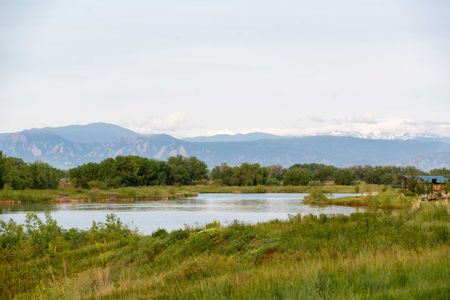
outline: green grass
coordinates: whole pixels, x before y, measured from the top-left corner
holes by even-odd
[[[377,192],[385,190],[387,188],[382,185],[365,184],[356,186],[352,185],[351,186],[330,184],[326,184],[319,186],[245,186],[241,187],[237,186],[226,186],[206,185],[186,186],[182,188],[192,191],[202,193],[307,193],[318,189],[326,193],[354,193],[358,190],[361,192]]]
[[[0,190],[0,200],[6,204],[18,201],[25,203],[38,203],[61,202],[95,202],[118,201],[162,200],[171,199],[180,199],[197,195],[196,192],[188,190],[183,187],[169,187],[157,186],[155,187],[127,187],[107,190],[93,189],[86,190],[84,189],[76,189],[34,190],[30,189],[22,190],[12,190],[6,189]]]
[[[103,224],[97,224],[88,230],[61,230],[50,217],[43,223],[30,215],[27,228],[13,223],[2,224],[0,234],[0,293],[3,298],[15,297],[19,299],[94,299],[335,299],[450,299],[450,217],[448,204],[440,202],[396,211],[372,211],[345,216],[293,216],[287,221],[275,221],[254,225],[235,223],[225,227],[216,222],[201,228],[190,228],[168,232],[160,229],[150,236],[141,236],[130,230],[112,216]]]
[[[391,191],[382,192],[377,194],[361,196],[352,197],[332,198],[323,198],[305,197],[305,204],[318,205],[336,205],[358,207],[365,207],[387,209],[404,209],[410,207],[412,203],[417,197],[411,196],[406,196],[400,191],[391,190]]]
[[[353,186],[325,185],[317,187],[305,186],[249,186],[245,187],[233,186],[203,185],[195,185],[191,186],[160,186],[138,187],[128,187],[104,190],[100,189],[89,189],[91,190],[77,189],[35,190],[28,189],[26,190],[16,190],[6,189],[0,190],[0,202],[7,204],[17,201],[25,203],[39,203],[81,201],[95,201],[99,202],[106,201],[129,201],[152,200],[178,199],[195,196],[199,193],[308,193],[316,188],[326,193],[354,193],[357,188],[362,192],[371,192],[384,190],[385,186],[375,185]]]

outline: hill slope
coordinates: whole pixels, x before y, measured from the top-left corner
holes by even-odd
[[[130,130],[113,124],[103,123],[99,122],[86,125],[73,125],[61,127],[47,128],[43,128],[68,140],[75,142],[86,143],[93,143],[97,142],[99,143],[112,142],[121,138],[126,137],[139,136],[136,132]]]
[[[232,166],[245,162],[255,162],[263,165],[278,164],[289,166],[296,163],[321,163],[339,166],[347,166],[359,164],[394,165],[414,165],[425,170],[437,167],[450,167],[450,144],[437,140],[389,140],[331,136],[287,137],[266,138],[247,141],[222,141],[208,142],[195,142],[178,139],[165,134],[149,135],[142,135],[115,125],[98,123],[82,126],[78,125],[59,128],[32,129],[14,133],[0,135],[0,148],[6,155],[20,157],[27,161],[41,160],[61,168],[70,168],[86,162],[98,162],[109,157],[120,155],[136,155],[163,160],[174,155],[196,156],[211,166],[226,162]],[[250,137],[262,136],[257,134]]]

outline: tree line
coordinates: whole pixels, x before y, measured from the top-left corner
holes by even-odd
[[[69,176],[71,181],[74,186],[84,188],[98,187],[99,188],[106,188],[124,186],[174,185],[191,185],[208,178],[208,169],[206,164],[195,157],[174,156],[165,161],[155,160],[137,156],[118,156],[115,158],[109,158],[99,163],[88,163],[69,170]]]
[[[65,176],[65,172],[53,167],[46,163],[41,162],[25,163],[22,159],[13,157],[5,157],[0,150],[0,189],[6,186],[16,190],[23,189],[56,189],[58,186],[59,179]]]
[[[413,176],[427,173],[413,167],[379,166],[356,166],[345,168],[340,168],[330,165],[313,163],[309,164],[296,164],[288,168],[284,168],[279,165],[275,165],[263,167],[258,164],[252,164],[244,163],[239,166],[232,167],[225,164],[220,165],[213,168],[210,175],[211,179],[219,183],[226,185],[236,185],[240,186],[251,185],[308,185],[323,184],[328,182],[332,182],[339,185],[352,185],[358,182],[365,182],[371,184],[396,185],[402,184],[403,175],[411,175]],[[444,169],[435,171],[450,173],[450,170]]]
[[[257,163],[243,163],[238,166],[230,166],[224,163],[209,170],[205,162],[193,157],[174,156],[165,161],[155,160],[137,156],[120,156],[106,159],[99,163],[87,163],[66,171],[59,170],[43,162],[25,163],[22,159],[11,157],[6,157],[0,152],[0,189],[5,185],[15,189],[34,189],[57,188],[59,179],[69,176],[72,186],[79,188],[110,188],[128,186],[177,185],[191,185],[211,181],[215,184],[235,186],[276,185],[318,185],[330,182],[341,185],[350,185],[362,182],[373,184],[391,185],[398,186],[402,184],[403,176],[408,175],[413,176],[425,174],[450,176],[450,169],[436,169],[427,173],[413,167],[381,166],[356,166],[345,168],[340,168],[330,165],[313,163],[309,164],[296,164],[286,169],[280,165],[262,166]]]

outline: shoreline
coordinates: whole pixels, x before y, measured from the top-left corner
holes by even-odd
[[[367,185],[362,189],[358,191],[356,186],[323,185],[324,186],[224,186],[202,185],[195,185],[193,186],[160,186],[138,187],[127,187],[111,189],[75,189],[33,190],[29,189],[23,190],[0,190],[0,205],[34,203],[76,203],[99,202],[112,202],[116,201],[121,202],[149,201],[168,200],[178,200],[196,196],[200,193],[221,193],[244,194],[285,193],[309,193],[314,190],[320,189],[323,193],[332,194],[338,193],[347,194],[380,192],[387,187],[379,185]]]

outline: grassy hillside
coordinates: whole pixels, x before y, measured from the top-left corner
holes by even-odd
[[[415,298],[432,299],[450,299],[450,219],[448,203],[435,203],[393,212],[375,212],[357,213],[350,216],[296,216],[287,221],[275,221],[254,225],[235,223],[227,227],[212,223],[203,228],[189,228],[168,232],[160,230],[149,236],[137,235],[111,215],[105,224],[94,224],[90,230],[63,230],[48,216],[44,223],[30,214],[25,228],[13,223],[1,224],[0,245],[0,293],[4,299],[13,296],[19,299],[76,299],[83,298],[116,299],[128,298],[133,299],[231,299],[407,299]]]

